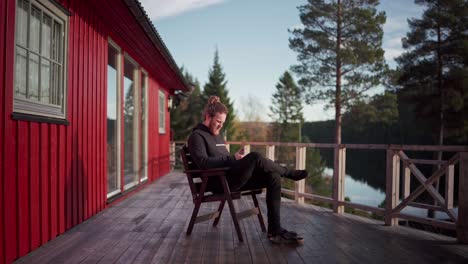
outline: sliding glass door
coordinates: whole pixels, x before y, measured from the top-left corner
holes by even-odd
[[[113,41],[109,40],[108,51],[107,84],[107,198],[133,187],[143,181],[147,179],[147,100],[148,75],[147,72],[139,68],[138,64],[127,54],[124,55],[123,52]]]
[[[119,104],[120,74],[120,49],[114,44],[111,41],[108,46],[108,56],[107,79],[107,196],[109,197],[120,192],[120,164],[118,156],[120,148],[119,140],[120,136],[119,130],[120,124],[119,117],[120,117],[119,113],[120,109]]]
[[[124,190],[135,186],[138,182],[138,170],[139,144],[139,132],[138,134],[139,126],[139,108],[138,97],[139,99],[138,86],[137,65],[127,54],[124,59],[124,80],[123,84],[124,106],[123,112],[124,156]]]

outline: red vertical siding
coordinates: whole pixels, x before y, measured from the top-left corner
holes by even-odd
[[[26,254],[29,250],[29,233],[30,229],[29,220],[29,181],[28,177],[29,173],[28,168],[28,160],[23,158],[22,155],[29,155],[29,148],[28,126],[28,122],[21,121],[17,122],[18,126],[18,150],[17,154],[18,170],[17,174],[18,184],[18,211],[19,209],[18,218],[18,236],[20,244],[19,245],[19,254],[22,255]]]
[[[65,185],[66,187],[65,181],[67,173],[66,168],[67,161],[66,156],[67,149],[69,148],[66,143],[66,139],[67,133],[65,126],[59,126],[59,139],[58,162],[59,165],[58,170],[58,212],[58,234],[64,233],[65,229],[65,218],[66,214],[65,209],[65,203],[66,199],[65,194]]]
[[[88,218],[89,208],[89,201],[88,197],[89,193],[89,176],[90,178],[89,169],[89,148],[91,147],[89,141],[89,110],[91,98],[89,95],[90,83],[89,70],[91,70],[90,58],[92,50],[89,46],[89,39],[90,29],[88,21],[89,21],[89,10],[87,10],[88,4],[84,3],[82,7],[83,21],[83,32],[82,36],[83,40],[83,54],[82,56],[84,60],[83,67],[83,96],[82,100],[83,104],[82,110],[83,110],[82,120],[83,124],[82,127],[82,141],[80,145],[82,146],[82,153],[81,157],[83,166],[83,170],[80,179],[82,179],[82,197],[80,200],[83,209],[82,217],[80,217],[80,222]]]
[[[50,165],[49,180],[49,187],[50,185],[49,197],[50,205],[49,203],[50,212],[49,216],[50,218],[49,222],[50,228],[50,232],[49,239],[54,239],[57,235],[57,212],[58,208],[57,203],[57,196],[58,192],[57,185],[57,172],[58,168],[57,157],[58,150],[57,133],[57,125],[51,124],[53,125],[49,125],[50,133],[49,131],[50,144],[49,151],[50,149],[49,158]]]
[[[98,13],[95,2],[80,0],[58,1],[67,3],[64,7],[70,9],[67,55],[67,119],[70,125],[64,125],[12,120],[15,46],[14,40],[16,0],[2,0],[0,4],[0,86],[0,130],[0,263],[9,263],[31,251],[105,208],[107,199],[107,121],[106,116],[107,94],[107,37],[112,34],[114,40],[149,72],[148,89],[148,177],[150,182],[169,171],[169,132],[163,135],[158,132],[158,92],[161,87],[158,83],[160,76],[153,76],[162,61],[161,56],[154,58],[155,63],[149,64],[148,56],[155,47],[146,39],[142,40],[135,38],[133,32],[141,30],[132,17],[123,2],[103,1],[99,2],[121,16],[121,21],[109,15],[109,12]],[[116,30],[108,25],[107,17],[119,25],[120,30]],[[172,74],[165,68],[161,68],[161,72],[166,78]],[[167,115],[165,128],[169,131],[169,119]],[[124,97],[119,103],[123,106]],[[122,145],[124,136],[122,128]],[[123,147],[121,159],[123,162]]]
[[[79,20],[78,16],[72,16],[70,19],[69,47],[70,53],[68,66],[70,67],[68,77],[68,106],[67,106],[69,113],[68,115],[70,124],[67,128],[68,131],[67,136],[68,146],[69,146],[67,158],[67,177],[68,177],[66,186],[67,202],[67,218],[66,225],[67,229],[77,224],[76,217],[77,213],[76,206],[76,192],[74,191],[77,187],[76,175],[77,161],[77,151],[78,147],[77,138],[77,112],[78,107],[77,103],[78,97],[78,67],[79,69],[78,60],[78,51],[79,47],[78,43],[79,27]],[[71,11],[77,13],[77,1],[70,1],[70,7]]]
[[[40,238],[41,228],[39,218],[40,220],[40,185],[39,187],[40,179],[40,173],[39,169],[40,159],[39,161],[40,154],[39,147],[40,141],[38,133],[39,129],[39,124],[34,122],[30,124],[29,134],[30,144],[30,199],[31,212],[30,216],[31,234],[31,250],[37,248],[40,244]]]
[[[149,112],[148,121],[148,160],[148,176],[151,182],[159,177],[159,154],[158,156],[159,148],[159,128],[158,124],[159,120],[158,110],[159,94],[159,87],[155,80],[151,76],[149,77],[148,94],[148,114]]]
[[[100,100],[99,104],[100,108],[98,131],[101,131],[100,137],[102,142],[100,145],[100,152],[98,156],[99,158],[100,170],[99,174],[101,178],[100,184],[101,183],[99,195],[99,210],[102,210],[105,206],[107,194],[107,130],[107,75],[107,50],[107,40],[103,38],[99,41],[101,49],[100,57],[101,61],[100,66],[100,85],[105,89],[99,89],[100,96]],[[99,31],[99,33],[102,33],[102,25]]]
[[[5,218],[4,211],[5,206],[4,201],[4,182],[5,177],[4,168],[4,159],[3,161],[5,147],[0,147],[0,263],[4,263],[5,259],[5,252],[4,248],[5,244],[4,221]],[[5,50],[6,38],[6,21],[8,17],[6,11],[6,1],[0,1],[0,58],[5,58],[6,56]],[[3,143],[4,135],[4,121],[5,113],[4,109],[5,103],[5,89],[0,89],[0,143]],[[6,70],[4,61],[0,61],[0,87],[6,87],[5,78],[5,74]]]
[[[90,152],[90,182],[89,186],[91,187],[88,193],[89,205],[88,216],[91,216],[95,214],[96,188],[96,155],[95,157],[96,149],[96,132],[97,128],[96,119],[96,89],[97,91],[96,82],[96,75],[97,63],[96,58],[98,50],[98,46],[94,49],[90,49],[91,53],[90,56],[91,60],[90,63],[90,67],[92,68],[90,80],[92,82],[90,86],[91,92],[90,99],[91,97],[91,112],[90,118],[91,124],[90,127],[94,128],[90,130],[90,143],[91,147]],[[93,16],[91,24],[94,30],[90,33],[90,48],[96,41],[95,35],[96,33],[96,28],[95,19]]]
[[[40,163],[40,167],[41,175],[40,173],[41,199],[40,197],[41,205],[41,210],[40,208],[41,216],[41,243],[43,244],[49,240],[49,178],[49,154],[48,156],[49,148],[49,135],[48,130],[49,124],[42,123],[40,126]]]
[[[4,82],[3,123],[4,123],[3,150],[5,154],[3,159],[4,169],[4,213],[5,259],[7,263],[11,262],[18,257],[18,238],[17,233],[18,221],[17,214],[18,205],[17,167],[16,159],[17,151],[17,127],[16,122],[12,121],[10,116],[13,105],[13,89],[6,89],[6,87],[13,87],[13,65],[15,53],[13,39],[14,39],[15,7],[15,0],[7,0],[5,4],[5,11],[6,21],[4,29],[5,43],[5,51],[4,62],[5,68]]]
[[[78,89],[77,107],[78,107],[76,124],[78,129],[77,138],[78,154],[76,158],[77,176],[76,174],[77,187],[73,189],[76,193],[76,208],[78,208],[76,217],[73,222],[77,224],[81,222],[83,217],[83,169],[83,143],[84,121],[84,93],[86,82],[84,72],[87,67],[85,64],[85,40],[84,42],[85,34],[84,14],[83,8],[85,5],[84,1],[80,1],[78,5],[78,11],[81,15],[78,20],[78,28],[77,33],[79,34],[78,41],[79,46],[78,49],[78,63],[79,67],[78,68],[78,86],[74,89]]]

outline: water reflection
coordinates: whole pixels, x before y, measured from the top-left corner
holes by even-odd
[[[377,207],[385,200],[385,192],[377,188],[371,187],[367,182],[354,179],[351,175],[347,174],[345,176],[345,185],[344,189],[345,193],[345,197],[350,197],[351,202],[370,206]],[[402,213],[422,217],[427,217],[427,209],[423,209],[414,207],[405,207],[402,211]],[[449,219],[449,216],[444,212],[435,212],[435,219]],[[326,168],[323,173],[323,177],[332,177],[333,173],[333,168]],[[458,213],[458,208],[453,208],[457,215]]]

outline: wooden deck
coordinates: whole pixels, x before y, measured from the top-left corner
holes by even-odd
[[[456,244],[455,239],[403,227],[386,227],[380,222],[349,215],[337,215],[325,209],[308,205],[300,205],[285,199],[282,205],[282,222],[285,227],[297,231],[305,237],[305,244],[297,246],[272,245],[261,231],[257,219],[252,217],[240,221],[246,242],[239,243],[228,211],[226,207],[218,228],[212,228],[210,221],[195,225],[192,236],[186,236],[185,232],[193,205],[187,182],[184,174],[174,172],[147,186],[141,191],[118,204],[109,208],[20,259],[15,263],[195,263],[386,263],[468,263],[468,246]],[[201,213],[216,209],[217,203],[202,205]],[[247,203],[252,203],[249,197],[236,202],[236,206],[245,208]],[[261,203],[264,215],[266,215],[264,198],[260,197]]]

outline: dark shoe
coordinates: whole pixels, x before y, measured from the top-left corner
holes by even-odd
[[[270,238],[276,235],[277,234],[283,233],[286,232],[293,236],[296,236],[296,238],[298,234],[297,233],[293,231],[289,231],[285,229],[281,229],[281,231],[279,232],[268,232],[267,237]]]
[[[286,173],[285,177],[291,179],[295,181],[298,181],[304,179],[308,176],[308,172],[305,170],[290,170]]]
[[[304,239],[301,237],[297,236],[297,233],[283,229],[282,231],[276,233],[270,234],[269,232],[268,237],[271,242],[275,244],[296,244],[303,243]]]

